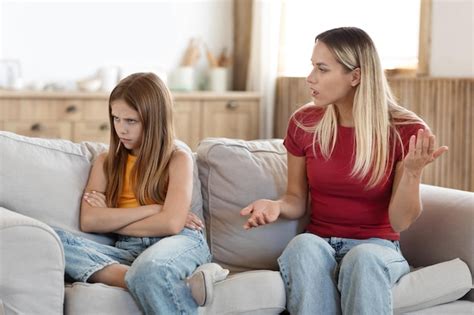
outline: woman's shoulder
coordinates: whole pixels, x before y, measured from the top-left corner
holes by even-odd
[[[291,116],[291,120],[296,121],[300,124],[304,126],[311,127],[321,119],[325,112],[325,108],[315,105],[311,102],[302,106],[295,111]]]
[[[394,125],[397,130],[401,135],[405,135],[410,136],[415,133],[420,129],[429,129],[428,125],[423,121],[421,119],[419,120],[396,120],[394,121]]]

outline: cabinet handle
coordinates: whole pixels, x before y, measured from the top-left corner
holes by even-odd
[[[77,110],[77,106],[75,105],[70,105],[66,108],[66,112],[69,113],[75,113]]]
[[[44,129],[42,125],[39,123],[34,123],[30,128],[31,131],[38,132]]]
[[[104,123],[99,126],[100,131],[105,131],[109,129],[108,124],[106,123]]]
[[[239,103],[238,102],[234,100],[231,100],[227,102],[226,107],[226,108],[230,110],[234,110],[238,108],[239,107]]]

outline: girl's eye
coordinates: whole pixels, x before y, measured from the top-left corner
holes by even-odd
[[[132,119],[127,119],[127,122],[131,124],[133,124],[137,122],[136,120]]]

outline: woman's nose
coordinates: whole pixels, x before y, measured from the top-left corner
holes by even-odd
[[[316,79],[315,76],[314,71],[311,71],[307,77],[306,78],[306,82],[312,84],[316,83]]]

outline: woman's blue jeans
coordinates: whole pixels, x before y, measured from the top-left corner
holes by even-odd
[[[131,265],[125,276],[125,281],[130,292],[141,309],[146,314],[197,314],[197,305],[184,281],[197,267],[211,261],[211,255],[207,244],[202,232],[185,228],[180,234],[166,237],[137,237],[119,236],[115,246],[104,245],[90,240],[79,237],[59,229],[55,229],[64,246],[66,265],[66,275],[76,281],[86,282],[91,275],[106,266],[116,263]]]
[[[409,265],[400,252],[399,242],[376,238],[362,240],[339,238],[322,238],[310,233],[305,233],[297,236],[290,242],[278,260],[282,276],[285,283],[288,310],[292,315],[303,314],[342,314],[347,315],[351,314],[378,315],[392,314],[392,299],[391,288],[402,276],[409,272]]]

